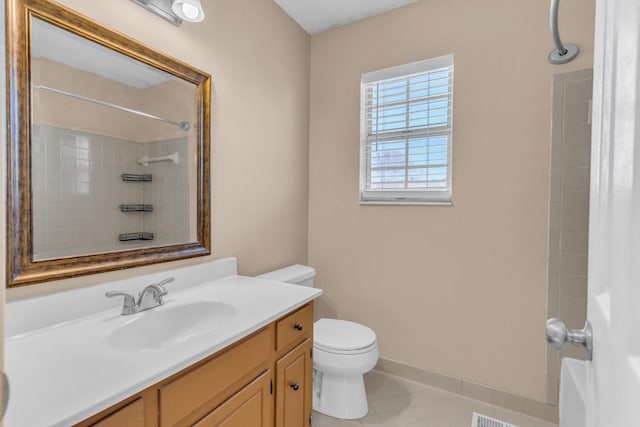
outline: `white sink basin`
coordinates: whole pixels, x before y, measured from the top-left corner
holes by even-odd
[[[586,408],[585,404],[586,382],[586,362],[581,360],[570,358],[563,358],[561,368],[560,394],[559,401],[560,420],[559,427],[585,427],[585,412]]]
[[[132,315],[132,319],[105,334],[107,345],[114,349],[124,351],[143,351],[172,346],[196,338],[204,336],[225,325],[236,315],[237,311],[232,305],[214,301],[197,301],[186,303],[162,306]]]

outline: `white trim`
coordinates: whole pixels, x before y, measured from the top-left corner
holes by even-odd
[[[421,206],[453,206],[453,202],[450,201],[446,202],[439,202],[423,200],[407,201],[409,200],[399,201],[390,201],[376,200],[366,201],[360,200],[358,205],[387,205],[394,206],[398,205],[403,206],[408,206],[412,205]]]
[[[412,190],[405,190],[401,191],[393,190],[361,190],[360,197],[361,202],[378,201],[393,203],[398,202],[402,203],[423,202],[446,203],[451,201],[451,197],[450,190],[448,189]]]
[[[422,72],[426,69],[434,69],[452,66],[454,61],[454,54],[449,54],[443,56],[415,62],[407,64],[369,72],[363,74],[361,81],[364,84],[376,81],[392,78],[403,75],[409,75]]]

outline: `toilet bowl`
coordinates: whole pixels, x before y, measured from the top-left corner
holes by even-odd
[[[355,419],[364,417],[368,410],[363,374],[371,370],[377,362],[379,354],[375,333],[368,327],[349,321],[323,318],[314,323],[314,410],[337,418],[348,419]]]
[[[364,325],[344,320],[323,318],[314,322],[313,366],[313,410],[336,418],[347,419],[355,419],[364,417],[368,410],[363,374],[371,370],[377,363],[379,353],[375,332]],[[315,269],[302,265],[294,265],[256,277],[312,287]]]

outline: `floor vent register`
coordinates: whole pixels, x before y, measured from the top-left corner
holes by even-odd
[[[473,414],[472,425],[471,427],[518,427],[518,426],[496,419],[474,412]]]

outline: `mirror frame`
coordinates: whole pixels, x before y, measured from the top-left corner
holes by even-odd
[[[6,69],[7,145],[6,156],[7,184],[7,227],[6,231],[7,251],[7,288],[98,273],[206,255],[211,254],[210,229],[210,116],[211,76],[180,61],[148,47],[122,34],[104,27],[96,22],[66,7],[44,0],[6,0]],[[196,242],[50,259],[33,260],[31,172],[31,116],[30,112],[31,94],[31,17],[42,20],[192,83],[197,86],[197,195],[197,233]]]

